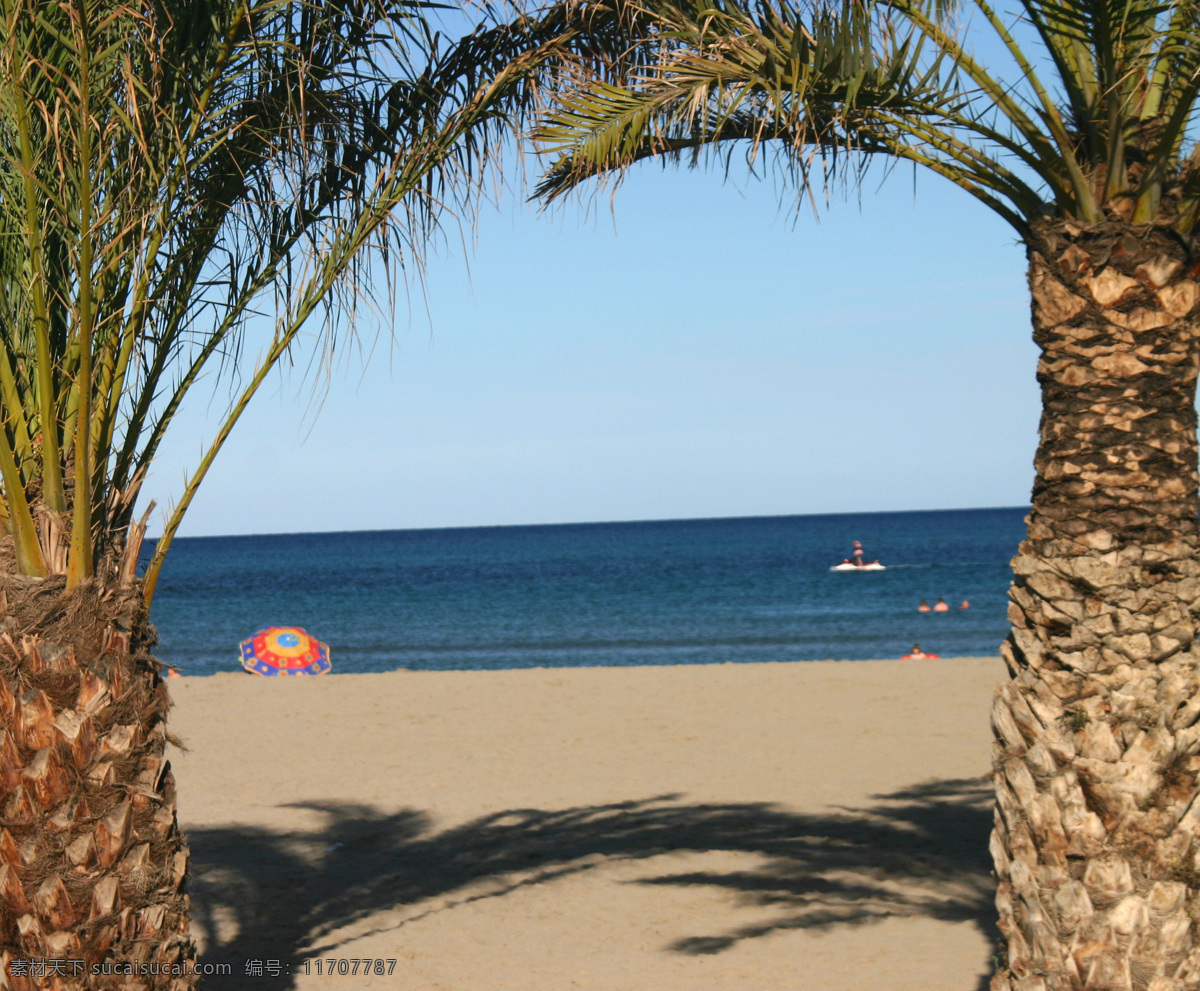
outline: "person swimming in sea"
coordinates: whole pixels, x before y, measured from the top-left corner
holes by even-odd
[[[948,612],[950,608],[943,598],[939,597],[932,609],[932,611],[939,612]]]
[[[917,608],[919,612],[930,612],[931,608],[928,604],[926,600],[922,599],[919,604]]]

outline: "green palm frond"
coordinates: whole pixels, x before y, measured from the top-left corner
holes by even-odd
[[[880,111],[901,112],[916,106],[959,103],[962,96],[942,79],[938,61],[922,67],[920,47],[911,37],[900,38],[868,8],[848,0],[837,14],[821,10],[804,25],[790,11],[765,5],[753,8],[665,2],[639,8],[639,18],[655,25],[642,44],[654,50],[622,86],[604,80],[566,95],[538,136],[545,150],[558,159],[537,190],[552,199],[588,176],[625,168],[640,158],[703,148],[721,141],[749,140],[751,160],[767,140],[781,140],[803,159],[803,149],[817,149],[835,164],[839,150],[855,148],[871,135]]]
[[[424,0],[128,0],[0,0],[0,521],[13,538],[19,566],[27,574],[65,573],[77,583],[119,551],[139,485],[189,391],[206,375],[238,383],[224,420],[167,524],[146,580],[149,595],[167,547],[213,458],[252,396],[310,324],[332,347],[333,335],[350,330],[375,259],[393,268],[419,265],[424,245],[447,212],[467,215],[478,198],[485,171],[517,121],[536,101],[538,73],[558,56],[566,30],[561,14],[507,24],[489,22],[451,45],[438,38],[422,19]],[[69,551],[53,545],[35,517],[72,536]],[[262,313],[274,318],[265,342],[249,335]]]
[[[723,145],[745,143],[751,160],[769,140],[806,188],[819,177],[803,165],[818,156],[832,165],[819,171],[820,182],[874,154],[918,163],[962,186],[1024,233],[1040,217],[1055,214],[1093,222],[1112,215],[1142,222],[1161,219],[1187,232],[1195,222],[1195,155],[1186,146],[1200,88],[1200,4],[1191,0],[1020,0],[1020,15],[1032,28],[1036,44],[1028,52],[1016,41],[1014,18],[1003,16],[985,0],[966,0],[955,9],[923,0],[859,0],[828,4],[771,0],[725,0],[711,9],[676,0],[608,0],[608,17],[636,28],[591,78],[562,87],[537,136],[551,161],[537,192],[551,200],[591,177],[619,175],[637,160],[691,151],[691,163]],[[972,55],[958,17],[972,7],[980,16],[977,29],[992,31],[1016,68],[1013,76],[1001,76]]]

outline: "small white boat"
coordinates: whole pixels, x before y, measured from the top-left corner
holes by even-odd
[[[839,564],[833,567],[829,570],[840,572],[855,572],[878,571],[886,570],[885,566],[880,564],[878,560],[856,564],[852,559],[845,559]]]

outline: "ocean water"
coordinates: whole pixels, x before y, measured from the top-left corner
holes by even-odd
[[[157,655],[191,675],[239,670],[238,643],[263,625],[300,625],[329,644],[336,673],[424,669],[652,665],[754,661],[859,660],[900,656],[914,643],[943,656],[992,655],[1005,635],[1009,563],[1024,532],[1025,509],[867,513],[506,527],[213,537],[176,540],[163,569],[152,616],[162,640]],[[850,553],[853,539],[888,566],[886,572],[840,573],[828,569]],[[954,607],[949,613],[918,613],[917,602],[941,596]]]
[[[476,669],[888,658],[905,654],[914,642],[943,656],[994,655],[1004,637],[1009,564],[1023,535],[1025,508],[198,538],[176,540],[161,575],[152,617],[160,633],[159,657],[193,676],[238,670],[237,643],[263,625],[300,625],[330,645],[334,672],[371,672],[398,669]],[[845,574],[828,570],[849,553],[856,538],[888,568],[882,572]],[[921,614],[916,606],[941,596],[955,608],[944,614]]]

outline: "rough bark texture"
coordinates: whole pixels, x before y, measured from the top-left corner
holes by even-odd
[[[1044,405],[1028,536],[1015,560],[1009,614],[1013,629],[1002,650],[1012,677],[997,689],[993,710],[996,810],[992,846],[998,880],[999,927],[1007,943],[992,991],[1062,991],[1080,989],[1200,989],[1200,804],[1197,800],[1200,736],[1198,503],[1196,412],[1198,268],[1190,246],[1163,228],[1114,223],[1088,226],[1053,221],[1040,228],[1028,244],[1035,338],[1043,351],[1039,369]]]
[[[188,935],[187,850],[176,822],[174,781],[165,754],[165,715],[170,702],[155,660],[147,653],[155,638],[137,585],[115,579],[107,586],[88,582],[67,593],[62,578],[35,580],[0,573],[0,965],[11,989],[188,989],[196,979],[179,973],[190,969],[196,956]],[[93,974],[94,964],[110,973]]]

